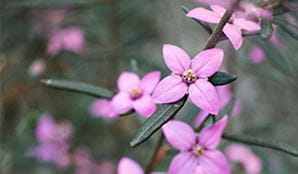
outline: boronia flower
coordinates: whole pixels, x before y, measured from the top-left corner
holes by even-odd
[[[130,72],[123,72],[118,79],[117,83],[118,89],[118,94],[113,97],[111,102],[111,106],[113,111],[120,114],[125,113],[132,109],[133,109],[138,113],[143,116],[147,117],[151,116],[156,109],[156,105],[153,103],[152,99],[151,94],[160,80],[160,72],[154,71],[146,74],[141,80],[137,74]]]
[[[176,149],[180,150],[180,153],[174,157],[172,161],[168,170],[168,174],[230,174],[230,168],[227,160],[223,153],[217,150],[216,148],[220,142],[223,131],[227,123],[227,115],[219,121],[213,125],[209,127],[203,129],[199,134],[195,133],[191,127],[185,123],[180,121],[170,121],[162,127],[163,132],[168,142]]]
[[[224,33],[231,42],[233,46],[236,50],[240,48],[242,44],[243,40],[242,35],[242,31],[240,30],[245,30],[251,32],[256,31],[261,29],[260,25],[258,23],[248,20],[244,18],[241,18],[234,13],[227,24],[224,26],[223,31]],[[210,6],[212,10],[212,11],[202,8],[196,8],[190,11],[186,16],[189,17],[197,19],[203,21],[211,23],[218,24],[221,18],[224,14],[226,10],[222,7],[217,5],[212,5]]]
[[[229,145],[225,150],[225,153],[230,161],[236,162],[241,164],[247,174],[260,174],[262,170],[262,160],[252,151],[247,147],[243,145],[239,144],[231,144],[233,145]]]
[[[218,71],[222,63],[224,55],[223,50],[216,48],[211,49],[202,51],[199,53],[191,60],[189,56],[185,51],[178,47],[174,45],[167,44],[163,46],[163,57],[165,62],[167,66],[173,73],[162,80],[157,86],[152,96],[155,103],[169,103],[174,102],[180,99],[186,95],[184,94],[189,94],[190,99],[194,104],[200,108],[205,111],[213,114],[217,114],[219,109],[219,103],[218,98],[215,87],[208,81],[208,77],[212,76],[216,71]]]
[[[117,174],[143,174],[145,173],[141,166],[138,163],[131,159],[127,157],[122,157],[124,158],[121,158],[120,162],[119,162],[117,170]],[[150,174],[164,174],[166,173],[160,172],[153,172]]]

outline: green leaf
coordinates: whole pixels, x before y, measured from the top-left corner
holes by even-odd
[[[237,76],[232,74],[227,73],[218,71],[219,72],[217,72],[212,76],[209,78],[209,80],[213,85],[218,86],[227,84],[232,82],[237,79]]]
[[[69,80],[53,79],[45,79],[41,80],[41,82],[46,85],[54,88],[68,91],[75,92],[91,96],[101,98],[110,98],[112,97],[114,93],[112,91],[99,87],[81,82],[73,81]]]
[[[226,133],[224,133],[223,136],[223,138],[228,140],[242,143],[255,146],[272,149],[276,150],[298,157],[298,149],[294,147],[287,144],[275,141],[257,137],[246,135],[234,135]]]
[[[290,66],[287,61],[285,57],[280,53],[280,51],[269,42],[266,40],[260,37],[256,37],[255,40],[258,45],[264,50],[267,56],[269,61],[271,62],[274,67],[283,72],[287,74],[291,73],[290,72]]]
[[[160,105],[155,113],[143,123],[142,127],[138,130],[136,135],[132,141],[130,142],[130,146],[134,147],[142,143],[152,136],[155,132],[173,117],[174,117],[177,112],[181,109],[185,102],[187,98],[188,97],[184,97],[184,98],[174,103],[168,104],[164,104]]]

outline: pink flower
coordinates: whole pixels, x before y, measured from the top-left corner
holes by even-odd
[[[69,143],[69,139],[72,134],[72,125],[67,122],[56,123],[51,116],[47,115],[43,115],[39,119],[36,130],[36,136],[39,143],[38,146],[32,148],[27,151],[26,155],[30,157],[35,157],[42,161],[48,162],[52,162],[60,167],[66,167],[70,165],[69,152],[68,152],[70,147]]]
[[[64,50],[73,52],[78,54],[82,52],[83,51],[85,46],[85,42],[84,33],[81,28],[77,27],[68,27],[70,28],[63,29],[56,32],[51,35],[47,46],[47,52],[52,56],[53,56],[57,55],[60,51]]]
[[[262,63],[266,58],[266,55],[262,48],[256,45],[254,45],[251,49],[250,54],[249,52],[249,56],[251,63],[256,64]]]
[[[217,114],[219,109],[219,103],[218,98],[215,87],[208,81],[208,77],[212,76],[220,67],[222,63],[224,55],[223,50],[216,48],[202,51],[199,53],[191,60],[189,56],[185,51],[178,47],[174,45],[166,44],[163,48],[163,54],[164,60],[169,69],[172,71],[172,75],[168,76],[161,81],[157,86],[153,94],[153,101],[156,103],[169,103],[177,101],[185,96],[185,94],[189,94],[190,99],[194,104],[200,108],[205,111],[213,114]]]
[[[137,74],[130,72],[123,72],[118,79],[117,83],[118,89],[118,94],[113,97],[111,102],[112,106],[111,106],[113,111],[120,114],[125,113],[132,109],[133,109],[138,113],[143,116],[147,117],[151,116],[156,109],[156,105],[153,103],[152,99],[151,94],[155,88],[160,79],[160,72],[154,71],[146,74],[141,80]]]
[[[112,119],[118,116],[119,114],[117,112],[113,111],[111,106],[111,101],[106,99],[98,99],[94,101],[93,101],[90,106],[89,110],[92,115],[96,117],[102,117],[108,119]]]
[[[117,168],[117,174],[143,174],[145,173],[141,166],[138,163],[131,159],[127,157],[122,157],[120,161]],[[166,173],[160,172],[153,172],[150,174],[164,174]]]
[[[232,144],[225,149],[225,153],[229,159],[230,160],[235,162],[239,162],[244,168],[247,173],[248,174],[257,174],[261,173],[262,167],[262,163],[261,159],[257,156],[249,149],[245,146],[240,144]]]
[[[261,28],[259,24],[249,20],[247,20],[244,18],[237,17],[236,14],[233,14],[229,22],[224,26],[223,31],[224,33],[231,42],[233,46],[236,50],[240,48],[242,44],[243,41],[242,36],[242,29],[250,32],[260,30]],[[224,14],[226,10],[226,9],[216,5],[212,5],[210,6],[212,10],[212,11],[202,8],[196,8],[190,11],[187,15],[187,17],[195,18],[196,19],[211,23],[218,24],[221,18]]]
[[[171,145],[176,149],[181,150],[179,154],[175,156],[170,165],[168,172],[168,174],[194,174],[198,173],[203,174],[230,174],[230,168],[227,160],[223,153],[216,149],[220,142],[223,131],[227,123],[227,116],[226,116],[213,125],[209,127],[203,129],[199,134],[195,133],[191,127],[185,123],[180,121],[170,121],[162,127],[163,132],[166,138]]]
[[[272,12],[268,10],[255,6],[253,3],[249,2],[240,2],[238,12],[237,10],[237,15],[243,15],[242,17],[246,18],[251,20],[256,19],[258,20],[263,19],[271,20],[272,18]]]

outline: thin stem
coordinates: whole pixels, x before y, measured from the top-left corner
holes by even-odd
[[[228,140],[246,144],[260,147],[272,149],[287,153],[293,156],[298,157],[298,149],[289,145],[275,141],[256,137],[247,135],[234,135],[226,133],[224,133],[223,138]]]
[[[221,19],[219,23],[216,27],[214,31],[209,38],[207,43],[204,49],[210,49],[215,47],[219,40],[222,35],[222,31],[224,27],[228,22],[230,19],[235,10],[238,6],[240,2],[240,0],[235,0],[235,1],[231,7],[231,8],[227,10]]]
[[[163,144],[164,140],[164,136],[161,132],[161,134],[158,140],[152,155],[150,160],[146,168],[145,173],[146,174],[150,174],[154,167],[158,162],[158,155]]]

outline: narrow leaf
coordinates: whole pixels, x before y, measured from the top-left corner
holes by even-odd
[[[246,144],[260,147],[267,148],[283,152],[289,154],[293,156],[298,157],[298,149],[294,147],[287,144],[275,141],[257,137],[246,135],[235,135],[224,133],[223,138],[228,140]]]
[[[273,26],[271,20],[262,20],[261,24],[261,28],[262,28],[260,32],[260,36],[265,39],[269,39],[272,35],[273,31]]]
[[[298,40],[298,26],[297,26],[293,24],[287,23],[281,20],[275,19],[274,22],[276,24],[283,30],[293,38],[296,40]]]
[[[45,79],[41,80],[41,82],[46,85],[54,88],[68,91],[75,92],[91,96],[101,98],[110,98],[113,96],[113,92],[109,90],[99,87],[81,82],[79,82],[68,80],[49,79]]]
[[[219,72],[221,71],[217,72],[212,76],[209,79],[209,80],[213,85],[218,86],[227,84],[232,82],[237,79],[237,76],[235,75],[223,72]]]
[[[290,66],[286,60],[286,59],[280,52],[280,51],[269,42],[268,42],[264,39],[260,37],[256,37],[255,40],[258,45],[264,50],[267,56],[269,61],[271,62],[273,66],[285,73],[288,74],[289,74],[290,70]]]
[[[164,104],[160,105],[155,113],[143,123],[142,127],[138,130],[136,135],[132,141],[130,142],[130,146],[134,147],[142,143],[152,136],[155,132],[173,117],[174,117],[177,112],[181,109],[185,102],[187,97],[184,97],[183,99],[177,102],[169,104]]]

